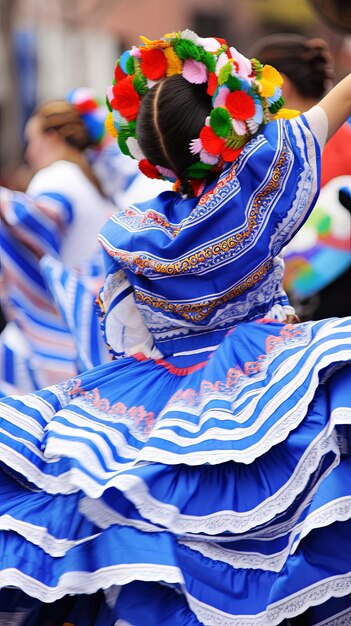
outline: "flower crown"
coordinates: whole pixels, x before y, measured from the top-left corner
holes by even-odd
[[[142,45],[127,51],[117,60],[113,85],[108,88],[107,97],[108,115],[106,121],[107,130],[116,138],[122,152],[139,161],[139,168],[148,177],[176,181],[177,175],[172,170],[152,164],[145,158],[139,145],[136,130],[136,122],[139,111],[141,100],[156,83],[174,74],[180,74],[190,83],[207,85],[207,92],[212,98],[212,110],[207,118],[198,138],[191,141],[189,148],[193,155],[198,155],[198,160],[187,168],[186,173],[195,188],[213,172],[218,172],[227,163],[235,160],[248,142],[261,126],[272,119],[272,114],[276,117],[293,117],[300,112],[282,109],[284,102],[281,89],[283,78],[275,68],[269,65],[263,65],[256,59],[249,60],[223,39],[211,37],[203,38],[189,30],[165,35],[162,39],[152,41],[142,36]],[[179,190],[179,180],[174,187]]]

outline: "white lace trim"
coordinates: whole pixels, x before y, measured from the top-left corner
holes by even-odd
[[[291,520],[282,524],[274,525],[270,530],[273,536],[269,540],[278,538],[290,533],[291,537],[286,547],[280,552],[273,554],[237,551],[206,541],[201,541],[207,537],[200,534],[193,536],[189,533],[178,540],[180,545],[184,545],[214,560],[222,561],[236,568],[251,569],[261,569],[279,572],[289,554],[295,537],[301,530],[303,522],[295,526],[296,520],[300,518],[301,513],[308,504],[304,501],[300,506]],[[85,497],[80,501],[80,512],[103,529],[115,524],[131,526],[145,532],[166,532],[166,530],[141,520],[132,520],[121,515],[100,499],[96,500]],[[260,533],[250,535],[216,537],[217,541],[232,541],[245,539],[266,541],[268,540],[260,537]],[[324,473],[310,490],[308,501],[312,499],[320,484],[326,478]],[[285,531],[280,533],[281,525]]]
[[[302,492],[308,481],[309,477],[318,467],[321,457],[331,450],[338,454],[338,447],[334,439],[334,433],[326,439],[324,431],[314,440],[300,460],[291,479],[275,494],[260,504],[256,509],[243,513],[228,511],[219,512],[208,516],[181,516],[177,507],[158,501],[149,494],[147,486],[142,479],[134,475],[121,473],[113,478],[105,485],[101,485],[78,468],[73,468],[66,473],[56,477],[44,475],[26,459],[1,443],[0,448],[4,450],[2,458],[10,467],[15,466],[16,470],[50,493],[66,493],[74,489],[77,484],[89,497],[99,498],[107,487],[115,487],[121,490],[137,507],[142,516],[152,522],[162,525],[178,534],[205,532],[212,535],[227,531],[238,532],[244,532],[270,520],[278,513],[285,510],[294,500],[297,495]],[[337,458],[328,471],[338,463]],[[34,480],[31,472],[36,475]]]
[[[321,605],[332,597],[342,597],[348,595],[351,590],[351,571],[346,574],[331,577],[318,582],[304,590],[282,600],[269,607],[267,612],[270,620],[269,624],[276,626],[285,618],[293,617],[302,613],[312,606]]]
[[[134,475],[119,475],[113,481],[113,485],[122,491],[137,508],[142,516],[154,523],[162,525],[176,534],[180,534],[205,532],[211,535],[216,535],[222,532],[229,532],[238,533],[246,531],[269,521],[279,513],[285,510],[304,489],[311,475],[318,467],[320,460],[327,452],[332,451],[338,454],[338,448],[333,436],[325,439],[325,430],[313,442],[307,450],[297,466],[291,479],[276,493],[265,500],[256,508],[243,513],[228,510],[202,516],[182,515],[177,507],[157,500],[149,493],[148,488],[142,479]],[[322,475],[329,473],[338,463],[340,459],[336,458]]]
[[[59,493],[64,494],[75,493],[80,490],[79,481],[82,475],[91,483],[95,485],[95,481],[89,481],[88,477],[75,467],[66,472],[57,476],[47,475],[20,453],[19,453],[12,448],[0,442],[1,459],[6,465],[26,478],[30,482],[49,493]],[[53,462],[58,459],[50,459]],[[73,479],[77,476],[76,480]]]
[[[280,572],[289,555],[294,553],[302,540],[305,537],[312,531],[318,528],[328,526],[337,521],[346,521],[351,519],[351,495],[332,502],[316,511],[305,519],[305,521],[293,527],[290,532],[290,538],[285,548],[279,552],[271,554],[266,554],[255,551],[249,552],[227,549],[221,545],[212,542],[185,539],[178,541],[179,544],[184,545],[210,559],[223,562],[232,567],[244,569],[257,569]],[[324,475],[318,482],[313,490],[312,498],[318,488],[321,482],[324,478]],[[257,539],[251,536],[250,539]]]
[[[293,554],[295,552],[300,542],[314,529],[328,526],[337,521],[343,522],[351,519],[351,495],[339,498],[319,508],[307,516],[305,521],[301,525],[301,533],[293,547],[292,552]]]
[[[88,519],[102,529],[106,529],[113,525],[118,524],[122,526],[130,526],[144,532],[167,532],[163,528],[142,520],[136,520],[132,518],[128,518],[122,515],[107,505],[103,500],[90,498],[86,496],[79,502],[79,511]]]
[[[256,552],[245,552],[235,551],[213,543],[183,540],[178,543],[187,547],[194,551],[198,552],[202,555],[216,561],[221,561],[236,569],[259,569],[278,572],[280,571],[286,559],[286,556],[289,552],[291,541],[289,543],[288,547],[281,552],[267,555]]]
[[[285,440],[291,431],[299,425],[305,417],[319,383],[317,370],[314,371],[310,384],[300,402],[271,427],[258,442],[242,450],[213,450],[176,453],[147,445],[139,452],[138,461],[163,463],[170,465],[184,463],[188,465],[217,464],[232,461],[249,464],[267,452],[274,446]],[[326,355],[319,360],[319,370],[329,366],[336,358],[348,361],[351,357],[351,351],[345,350],[333,355]],[[153,432],[153,438],[162,438],[173,441],[175,437],[173,432],[165,428],[158,419],[157,423],[164,434],[156,428]],[[234,434],[224,429],[221,433],[220,439],[230,438]],[[351,416],[345,411],[346,424],[351,422]],[[185,439],[183,446],[189,446],[189,439]],[[216,432],[213,436],[219,438]]]
[[[136,580],[158,582],[162,581],[173,584],[185,584],[181,571],[177,567],[157,564],[135,563],[116,565],[100,569],[94,572],[78,571],[71,571],[60,576],[58,584],[54,587],[49,586],[14,568],[0,570],[0,587],[11,586],[18,587],[28,595],[47,603],[52,602],[66,595],[87,594],[92,594],[101,589],[106,589],[114,585],[125,585]]]
[[[267,608],[267,610],[256,615],[232,615],[205,604],[187,593],[186,594],[189,605],[199,620],[208,626],[276,626],[281,623],[284,619],[291,618],[301,614],[309,608],[313,606],[321,605],[332,597],[342,597],[350,593],[351,587],[351,574],[349,573],[344,575],[332,577],[317,583]],[[334,622],[336,626],[339,622]]]
[[[216,535],[216,542],[222,542],[220,543],[241,541],[245,539],[252,540],[257,540],[265,542],[271,541],[293,532],[295,536],[303,523],[297,523],[300,518],[301,514],[309,504],[309,500],[312,500],[314,495],[320,484],[329,472],[325,475],[320,476],[316,482],[311,486],[310,497],[306,500],[302,501],[292,517],[288,520],[279,523],[279,516],[267,526],[261,527],[239,535]],[[199,533],[195,536],[187,533],[182,536],[183,540],[200,541],[208,541],[208,536],[204,534]],[[331,472],[335,468],[329,468]]]
[[[200,621],[202,623],[207,626],[272,626],[272,625],[267,618],[266,611],[255,615],[232,615],[210,606],[200,601],[196,598],[185,592],[190,607]]]
[[[12,517],[6,514],[0,517],[0,531],[6,531],[10,530],[17,533],[31,543],[40,547],[47,553],[54,557],[59,557],[63,556],[73,547],[86,542],[98,536],[98,533],[76,540],[70,540],[66,538],[59,539],[49,533],[45,527],[36,526],[32,524]]]

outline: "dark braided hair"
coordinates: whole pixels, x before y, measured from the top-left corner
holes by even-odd
[[[211,98],[206,91],[206,85],[191,84],[178,73],[163,80],[152,88],[142,100],[137,121],[137,131],[138,141],[145,157],[154,165],[158,165],[173,170],[182,183],[186,185],[186,168],[198,160],[198,155],[192,155],[189,149],[190,141],[198,137],[207,117],[210,113],[212,107]]]
[[[332,58],[327,43],[322,39],[311,39],[295,34],[282,33],[266,37],[259,41],[250,52],[264,64],[271,64],[280,72],[286,75],[293,84],[300,95],[307,98],[320,99],[331,86],[335,77]]]

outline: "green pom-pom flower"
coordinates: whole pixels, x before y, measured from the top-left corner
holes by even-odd
[[[227,82],[228,79],[231,74],[232,67],[232,63],[228,61],[224,66],[220,69],[218,77],[218,85],[222,85]]]
[[[213,131],[220,137],[226,138],[232,130],[232,125],[231,121],[232,119],[228,110],[223,107],[217,107],[211,111],[210,118],[210,125]]]
[[[261,78],[262,78],[263,65],[258,59],[254,58],[252,59],[251,60],[251,64],[254,71],[255,75],[258,80]]]
[[[207,173],[211,171],[213,166],[211,165],[205,164],[201,162],[200,162],[192,164],[188,167],[186,171],[189,178],[198,179],[200,179],[205,178]]]
[[[128,132],[129,136],[132,136],[136,138],[136,120],[135,120],[127,122],[129,123],[125,130]],[[122,127],[122,130],[124,130],[124,127]]]
[[[126,142],[130,135],[129,132],[121,128],[118,132],[118,136],[117,141],[120,149],[123,154],[131,157],[128,147]]]
[[[112,112],[112,108],[109,101],[107,95],[105,101],[106,102],[106,106],[109,112]]]
[[[142,96],[146,95],[148,92],[147,80],[146,79],[141,73],[137,73],[133,81],[133,85],[138,94]]]
[[[199,50],[200,58],[201,62],[203,62],[209,72],[215,72],[216,63],[215,60],[214,56],[210,53],[204,50],[203,48],[199,47],[198,50]]]
[[[126,65],[126,70],[128,75],[131,75],[135,73],[135,66],[134,59],[131,55],[127,60]]]
[[[277,100],[277,101],[271,104],[268,108],[269,108],[269,112],[273,114],[277,113],[284,104],[284,100],[282,96]]]
[[[174,49],[178,57],[183,61],[189,58],[193,59],[198,61],[201,60],[201,49],[192,42],[193,41],[182,39],[178,39],[174,45]]]
[[[226,81],[226,85],[231,92],[239,90],[243,89],[242,88],[242,83],[240,79],[232,75],[229,75]]]

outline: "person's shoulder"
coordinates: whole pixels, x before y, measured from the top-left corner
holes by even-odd
[[[60,192],[70,195],[80,177],[79,174],[80,169],[76,164],[61,160],[53,163],[37,172],[32,179],[28,187],[27,192],[31,195],[35,196],[48,191]]]

